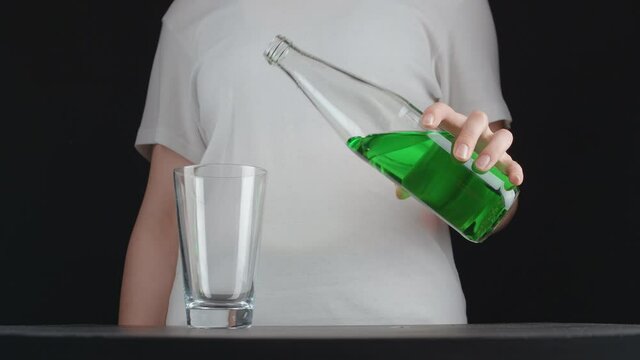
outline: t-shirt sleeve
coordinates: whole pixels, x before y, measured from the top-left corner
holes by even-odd
[[[152,144],[159,144],[164,145],[194,163],[199,162],[205,150],[205,146],[199,126],[199,113],[197,103],[197,98],[193,81],[195,62],[194,56],[188,51],[188,47],[165,22],[161,32],[152,68],[144,111],[135,142],[135,147],[145,158],[150,159]]]
[[[485,111],[490,121],[506,120],[507,124],[511,124],[511,115],[501,93],[497,37],[491,11],[487,0],[464,0],[459,2],[450,15],[440,53],[436,60],[436,71],[440,81],[444,101],[459,113],[468,114],[475,110]]]

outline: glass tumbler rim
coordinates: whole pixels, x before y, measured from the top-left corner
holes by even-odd
[[[203,163],[174,168],[173,170],[174,174],[180,176],[184,176],[185,170],[189,169],[192,170],[195,177],[216,179],[217,178],[238,178],[257,177],[266,176],[268,170],[257,166],[247,164],[227,163]],[[196,170],[203,168],[216,168],[223,172],[219,174],[196,174]],[[252,173],[245,172],[244,170],[251,170]],[[242,170],[234,174],[232,171]],[[229,171],[225,175],[224,171]]]

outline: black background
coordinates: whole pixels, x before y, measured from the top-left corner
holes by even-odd
[[[518,214],[507,229],[480,245],[470,244],[454,234],[454,250],[467,301],[469,322],[510,322],[533,321],[640,323],[640,271],[636,259],[640,258],[639,190],[637,130],[639,97],[636,48],[639,40],[638,13],[629,1],[570,2],[524,1],[491,1],[499,39],[503,92],[514,118],[515,143],[512,152],[526,169]],[[129,236],[144,190],[149,164],[134,151],[133,144],[144,105],[146,89],[162,18],[170,0],[108,1],[87,0],[66,2],[14,2],[4,9],[2,52],[3,83],[1,140],[2,168],[2,235],[0,245],[0,324],[116,323],[121,276]]]

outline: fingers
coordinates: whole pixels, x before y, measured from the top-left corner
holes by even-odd
[[[505,172],[508,176],[511,183],[517,186],[521,185],[524,181],[524,177],[523,170],[520,164],[513,160],[506,163],[506,167]]]
[[[524,175],[522,166],[511,158],[506,152],[513,142],[513,135],[508,129],[500,129],[493,134],[490,141],[480,153],[474,164],[476,168],[481,171],[488,171],[491,167],[495,166],[508,176],[510,182],[517,186],[521,185],[524,180]]]
[[[479,171],[488,171],[491,167],[495,166],[508,176],[511,183],[517,186],[521,185],[524,180],[523,170],[520,164],[513,160],[506,152],[513,142],[513,135],[508,129],[501,129],[492,134],[490,141],[479,154],[478,158],[475,160],[474,165]]]
[[[487,171],[497,163],[506,152],[513,142],[513,134],[508,130],[504,129],[500,129],[493,134],[489,142],[484,149],[480,152],[478,157],[475,161],[474,164],[477,169],[481,171]]]
[[[436,102],[423,111],[422,122],[423,126],[430,129],[435,129],[439,127],[451,133],[455,136],[459,133],[466,120],[466,116],[456,112],[446,104],[441,102]]]
[[[453,155],[460,161],[467,161],[476,147],[479,139],[485,132],[490,131],[488,128],[488,119],[486,114],[482,112],[474,112],[470,114],[457,137],[453,146]]]
[[[422,124],[425,128],[434,129],[439,128],[448,131],[458,139],[461,135],[466,138],[464,142],[460,142],[456,141],[456,144],[465,144],[468,146],[458,149],[463,156],[465,148],[469,149],[467,156],[460,157],[456,156],[459,160],[468,159],[476,145],[478,145],[477,151],[482,149],[493,132],[488,127],[488,118],[486,114],[482,112],[473,112],[468,117],[463,114],[458,113],[445,103],[440,102],[436,102],[423,111]],[[454,154],[457,149],[454,145]]]
[[[520,185],[524,182],[524,177],[523,170],[520,164],[513,160],[509,154],[504,153],[495,166],[499,169],[509,177],[509,181],[515,185]]]
[[[423,111],[422,124],[425,128],[432,129],[440,128],[453,134],[456,138],[453,148],[453,155],[460,161],[467,161],[470,157],[474,150],[480,153],[474,164],[479,171],[486,171],[495,166],[509,176],[509,180],[515,185],[520,185],[524,181],[523,168],[506,153],[513,141],[513,136],[511,132],[505,129],[501,129],[493,133],[488,125],[488,118],[485,113],[477,111],[473,112],[468,116],[458,113],[445,103],[436,102]]]

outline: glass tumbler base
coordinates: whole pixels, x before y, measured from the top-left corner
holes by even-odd
[[[191,308],[193,309],[186,309],[187,321],[188,326],[196,328],[225,328],[232,329],[247,328],[251,326],[252,322],[253,308],[247,308],[232,309],[226,308]]]

